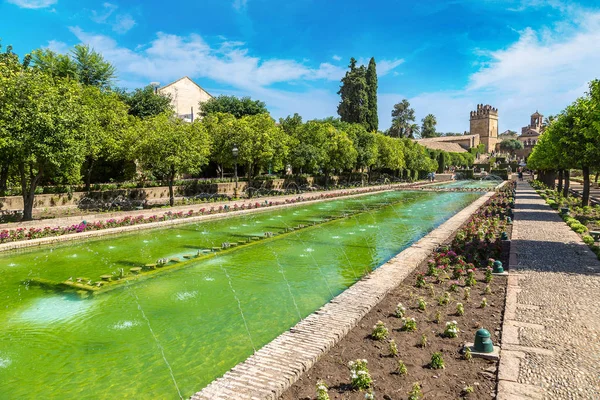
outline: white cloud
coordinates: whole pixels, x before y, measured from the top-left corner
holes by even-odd
[[[95,22],[101,24],[107,24],[111,26],[113,31],[120,34],[126,33],[136,25],[136,22],[130,14],[119,13],[115,14],[119,6],[111,3],[105,2],[101,11],[92,10],[92,15],[90,18]]]
[[[382,77],[386,75],[400,65],[406,61],[403,59],[393,59],[395,60],[380,59],[380,60],[376,58],[376,68],[378,77]],[[368,66],[370,59],[360,57],[357,61],[357,65],[363,65]]]
[[[115,65],[120,73],[127,76],[145,77],[150,81],[158,80],[164,82],[176,79],[184,75],[200,78],[204,77],[239,88],[255,90],[278,83],[317,80],[340,80],[345,70],[324,62],[315,69],[293,60],[279,59],[264,60],[250,55],[248,49],[242,47],[244,43],[226,41],[214,47],[205,42],[201,36],[193,34],[186,37],[163,33],[158,33],[156,38],[148,46],[135,50],[119,46],[115,40],[107,36],[87,33],[77,26],[69,28],[81,42],[89,44]]]
[[[342,59],[342,57],[338,55],[334,55],[333,54],[332,59],[336,61],[341,61]]]
[[[123,34],[130,30],[131,29],[135,26],[136,22],[129,14],[121,14],[117,16],[116,21],[113,25],[113,30],[118,33]]]
[[[377,72],[378,76],[384,76],[388,74],[389,72],[393,70],[401,64],[404,63],[404,59],[388,60],[383,60],[377,61]]]
[[[22,8],[35,9],[46,8],[57,3],[58,0],[7,0],[7,2],[18,6]]]
[[[536,31],[529,28],[522,31],[518,40],[504,49],[479,53],[488,58],[471,77],[467,86],[462,90],[425,93],[409,98],[419,119],[430,112],[437,116],[439,130],[461,132],[469,129],[469,112],[479,103],[488,103],[499,109],[499,131],[510,129],[518,131],[529,122],[529,116],[536,110],[545,115],[556,114],[585,92],[589,81],[600,77],[600,13],[582,13],[569,14],[569,24],[561,22],[554,26]],[[391,106],[405,97],[398,95],[386,94],[380,97],[379,109],[386,113],[380,116],[381,122],[389,126]]]
[[[103,3],[103,7],[102,11],[92,10],[92,16],[91,18],[94,22],[99,23],[106,23],[109,17],[118,9],[117,5],[106,2],[107,3]]]
[[[59,41],[54,40],[50,40],[47,46],[45,47],[57,53],[65,54],[64,53],[68,52],[69,48],[69,47],[66,43]]]

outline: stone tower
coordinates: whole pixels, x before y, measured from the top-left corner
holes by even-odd
[[[488,153],[495,150],[496,145],[498,142],[498,110],[490,105],[477,104],[477,111],[470,111],[470,134],[476,134],[480,136],[480,142],[485,145],[485,151]]]

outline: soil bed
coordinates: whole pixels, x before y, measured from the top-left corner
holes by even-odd
[[[322,379],[329,388],[330,399],[365,399],[365,392],[352,389],[348,362],[358,359],[366,359],[373,382],[372,389],[376,399],[407,399],[415,381],[421,385],[424,399],[488,399],[495,398],[498,362],[477,358],[467,361],[462,354],[463,343],[474,341],[475,332],[481,327],[488,329],[496,346],[499,342],[504,310],[507,276],[494,276],[490,284],[491,294],[484,294],[487,285],[484,280],[485,267],[475,270],[476,285],[471,288],[469,301],[464,300],[464,279],[459,280],[457,292],[450,292],[452,280],[438,283],[435,277],[426,276],[427,286],[422,288],[415,287],[417,275],[427,273],[428,265],[425,261],[400,285],[388,294],[348,335],[326,354],[289,389],[281,396],[280,400],[303,399],[316,399],[316,383]],[[413,332],[401,331],[403,321],[394,314],[399,302],[406,308],[406,317],[416,318],[417,330]],[[378,341],[371,338],[374,325],[381,320],[389,330],[388,340]],[[460,332],[455,339],[442,336],[448,321],[456,321]],[[429,365],[433,352],[441,352],[446,369],[431,369]],[[451,293],[449,305],[439,305],[438,300],[446,291]],[[398,375],[397,370],[399,359],[407,366],[407,375]],[[390,338],[394,340],[398,349],[398,356],[391,356],[389,342]],[[508,248],[504,248],[500,260],[508,266]],[[421,297],[427,304],[425,312],[418,310],[418,301]],[[458,302],[464,304],[464,315],[458,316],[456,312]],[[423,348],[420,344],[422,335],[427,336],[427,346]],[[466,396],[463,390],[469,385],[475,390]],[[487,298],[487,308],[480,307],[483,298]],[[442,314],[439,323],[434,322],[438,311]],[[429,284],[433,284],[434,296],[431,292]],[[507,225],[509,236],[512,225]]]

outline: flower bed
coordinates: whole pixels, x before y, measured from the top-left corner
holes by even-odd
[[[325,355],[280,398],[287,400],[303,398],[315,398],[317,381],[323,398],[323,388],[327,388],[330,398],[359,399],[369,398],[384,399],[428,398],[451,399],[464,397],[472,399],[490,399],[495,394],[497,362],[474,358],[462,352],[462,343],[473,341],[476,330],[483,326],[490,331],[495,342],[499,341],[506,286],[506,277],[491,275],[489,268],[496,258],[507,264],[508,249],[502,246],[502,232],[510,233],[511,208],[514,185],[508,185],[477,211],[449,243],[439,249],[398,287],[391,292],[341,341]],[[372,382],[357,382],[354,367],[360,359],[363,376],[367,374]]]
[[[583,241],[588,245],[600,259],[600,246],[595,244],[595,238],[589,232],[600,232],[600,205],[580,207],[580,199],[572,196],[565,197],[556,190],[548,188],[546,185],[538,181],[533,181],[531,184],[536,191],[546,202],[550,207],[556,210],[561,210],[560,215],[570,228],[581,236]],[[600,238],[596,241],[600,242]]]
[[[202,208],[198,210],[190,210],[186,212],[167,212],[161,215],[153,215],[146,217],[142,215],[125,217],[93,222],[82,221],[81,223],[67,226],[61,226],[38,228],[34,227],[28,228],[5,229],[0,231],[0,244],[5,243],[71,234],[142,224],[195,217],[203,215],[226,213],[233,211],[262,208],[325,199],[330,199],[352,195],[381,191],[387,189],[370,187],[358,190],[316,194],[278,201],[263,201],[236,203],[231,206],[224,205]]]

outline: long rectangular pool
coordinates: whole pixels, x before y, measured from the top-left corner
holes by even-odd
[[[396,191],[267,211],[236,217],[57,245],[0,255],[0,399],[151,398],[170,399],[187,398],[350,286],[366,273],[381,265],[479,197],[481,193]],[[176,257],[269,231],[278,232],[287,227],[315,222],[346,212],[351,216],[294,232],[206,259],[151,279],[126,284],[121,288],[88,299],[31,286],[28,280],[35,278],[63,281],[72,277],[87,277],[95,282],[101,276],[166,257]]]

